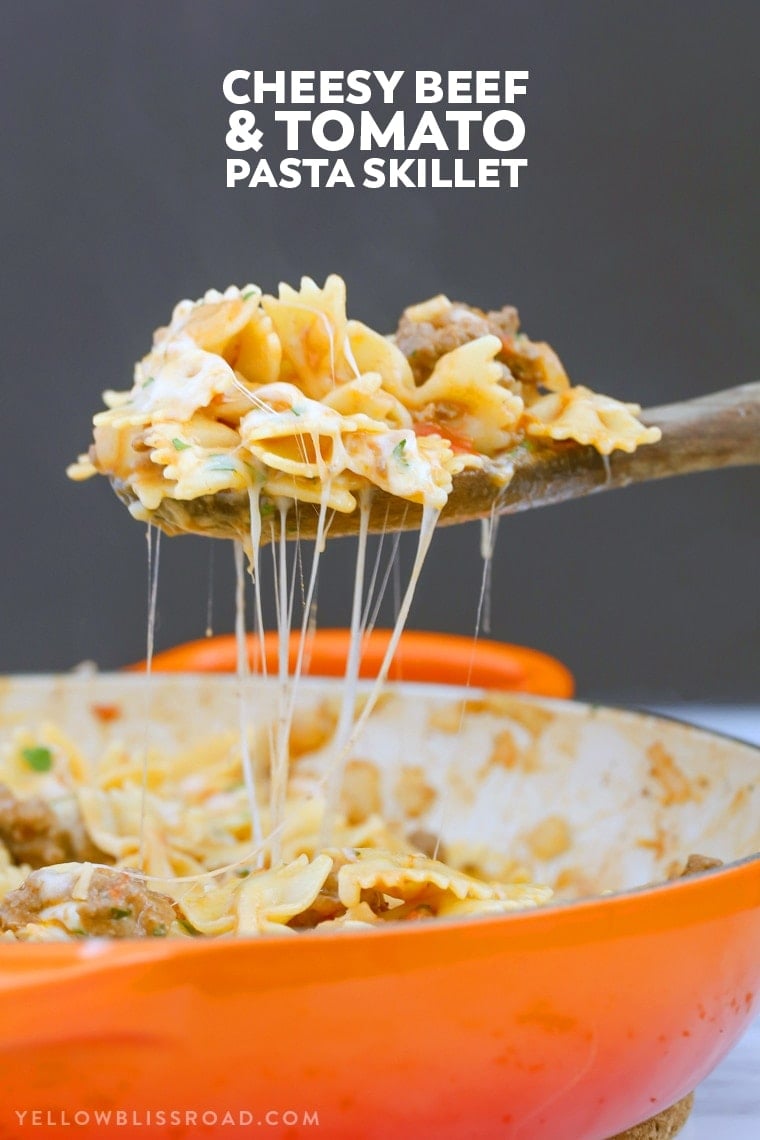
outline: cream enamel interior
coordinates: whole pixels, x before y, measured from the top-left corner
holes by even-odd
[[[445,849],[469,850],[482,861],[512,859],[527,867],[532,881],[553,886],[560,899],[637,887],[669,877],[694,852],[732,862],[760,850],[760,750],[667,720],[581,704],[436,686],[391,684],[370,718],[351,757],[375,770],[383,815],[408,827],[442,833]],[[142,677],[99,674],[88,676],[6,678],[0,689],[0,728],[4,745],[18,729],[52,722],[73,738],[85,755],[93,757],[115,738],[136,751],[145,747],[147,717],[150,747],[172,753],[228,733],[237,719],[237,685],[234,677],[182,675]],[[340,704],[341,681],[306,678],[300,687],[299,706],[301,716]],[[329,739],[315,752],[306,751],[291,764],[291,781],[312,788],[331,760]],[[258,680],[250,688],[251,725],[260,732],[271,712],[274,683]],[[92,709],[103,705],[119,707],[119,719],[105,723]]]

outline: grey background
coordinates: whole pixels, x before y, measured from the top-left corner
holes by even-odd
[[[647,405],[676,400],[757,378],[757,5],[749,2],[629,2],[311,3],[12,3],[5,2],[1,111],[3,122],[2,427],[4,584],[0,614],[0,667],[7,671],[65,669],[86,657],[111,667],[143,656],[145,637],[145,540],[101,479],[75,487],[64,478],[64,466],[89,442],[89,419],[104,387],[129,387],[132,365],[178,298],[253,279],[265,287],[337,270],[348,280],[350,313],[389,330],[402,306],[440,291],[484,306],[517,303],[528,332],[555,345],[574,379]],[[504,520],[494,570],[493,636],[546,649],[571,664],[582,694],[626,700],[758,698],[758,473],[731,471],[642,487]],[[221,95],[222,76],[231,68],[528,68],[525,154],[530,161],[519,191],[229,191],[223,188],[227,107]],[[476,528],[440,532],[411,618],[413,626],[472,632],[481,569]],[[206,625],[211,543],[180,538],[163,543],[158,648],[201,635]],[[353,551],[343,539],[331,547],[320,593],[320,624],[346,624]],[[232,629],[231,550],[216,543],[212,592],[216,630]]]

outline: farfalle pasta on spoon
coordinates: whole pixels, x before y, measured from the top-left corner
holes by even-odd
[[[361,492],[444,511],[458,480],[474,475],[492,484],[492,498],[509,483],[517,457],[532,445],[557,449],[573,441],[607,455],[617,449],[628,453],[661,437],[658,427],[644,427],[637,419],[638,408],[572,385],[549,345],[532,342],[520,330],[515,309],[487,314],[439,296],[405,311],[396,337],[386,337],[346,315],[345,282],[333,274],[322,287],[304,277],[298,290],[282,284],[275,298],[253,286],[208,292],[201,300],[179,302],[167,327],[157,330],[151,351],[136,366],[132,390],[105,393],[106,410],[95,415],[93,447],[68,470],[73,479],[106,474],[135,517],[173,533],[189,531],[236,538],[250,528],[249,490],[255,487],[261,512],[272,514],[275,501],[322,504],[342,517],[355,516]]]

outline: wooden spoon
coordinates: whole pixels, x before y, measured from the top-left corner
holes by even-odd
[[[760,464],[760,381],[691,400],[646,410],[640,417],[645,424],[661,427],[661,442],[643,446],[632,454],[617,451],[605,459],[595,449],[570,442],[546,445],[524,442],[491,463],[487,470],[467,471],[457,477],[439,523],[446,525],[521,511],[635,483],[725,467]],[[249,533],[248,496],[239,492],[225,492],[188,501],[165,499],[151,519],[169,534],[192,533],[221,538],[238,538]],[[370,531],[418,529],[423,508],[378,490],[372,495]],[[313,505],[298,503],[298,517],[292,508],[288,514],[288,532],[314,538],[318,514]],[[335,513],[329,527],[329,537],[358,532],[359,512],[348,514]],[[127,503],[134,501],[131,492],[114,480],[115,492]],[[264,538],[271,537],[271,527],[264,526]]]

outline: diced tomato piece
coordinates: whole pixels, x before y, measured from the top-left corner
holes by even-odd
[[[108,723],[116,720],[121,717],[121,710],[118,705],[98,704],[92,704],[91,709],[94,716],[103,723]]]
[[[474,449],[472,441],[468,436],[453,432],[444,426],[430,421],[418,421],[413,426],[414,432],[419,437],[423,436],[438,435],[449,441],[455,453],[472,453]]]

